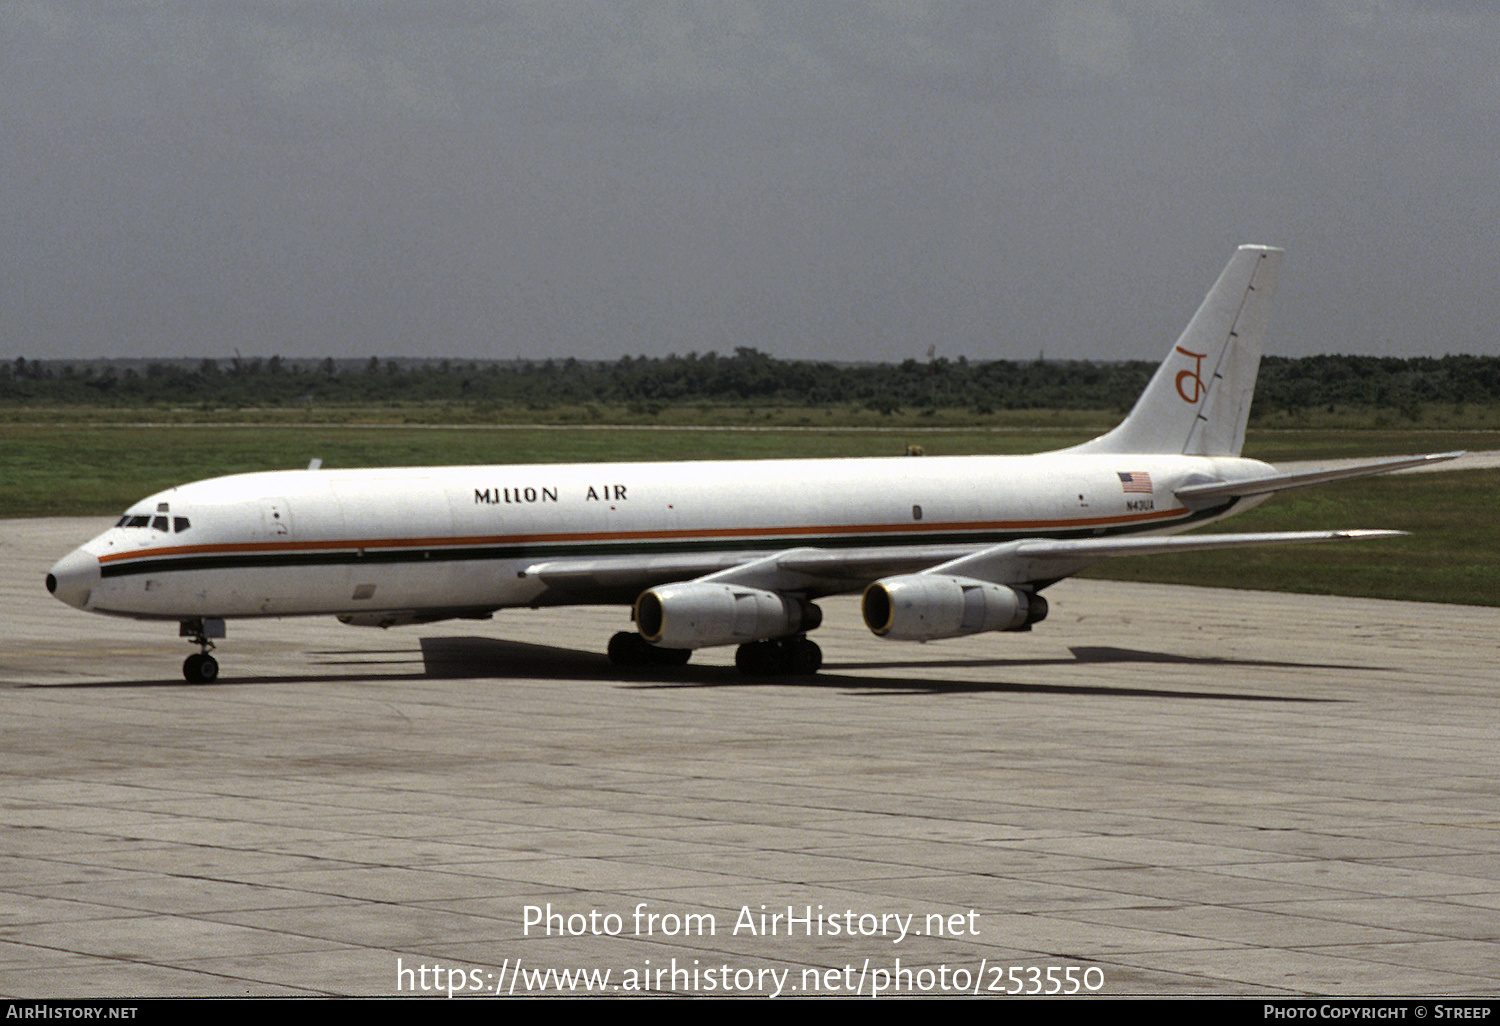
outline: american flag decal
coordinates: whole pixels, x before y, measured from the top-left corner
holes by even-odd
[[[1122,486],[1122,491],[1126,493],[1141,493],[1150,494],[1153,490],[1149,474],[1144,472],[1117,472]]]

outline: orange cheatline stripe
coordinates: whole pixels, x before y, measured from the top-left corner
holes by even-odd
[[[433,548],[512,544],[540,544],[564,542],[715,539],[860,534],[945,534],[957,531],[1036,530],[1066,530],[1174,519],[1190,511],[1181,507],[1175,509],[1117,516],[1047,521],[935,522],[864,525],[789,526],[782,527],[596,532],[576,532],[545,534],[422,537],[378,539],[266,542],[178,546],[109,553],[98,557],[100,563],[169,556],[256,552],[404,548]]]

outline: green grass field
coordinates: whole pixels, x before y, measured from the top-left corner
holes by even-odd
[[[760,429],[622,428],[363,427],[285,422],[257,425],[80,423],[65,421],[0,424],[0,517],[111,515],[152,492],[204,477],[254,470],[298,468],[319,457],[325,467],[835,456],[901,455],[913,443],[932,455],[1045,451],[1082,441],[1112,423],[1112,414],[1037,418],[1041,428],[813,427],[794,425]],[[1494,497],[1500,494],[1500,471],[1459,471],[1367,479],[1275,496],[1263,506],[1210,529],[1239,531],[1341,528],[1388,528],[1411,531],[1411,538],[1110,560],[1085,576],[1476,604],[1500,605],[1500,532],[1496,531]],[[1500,448],[1500,436],[1485,431],[1323,429],[1251,431],[1245,454],[1270,461]]]

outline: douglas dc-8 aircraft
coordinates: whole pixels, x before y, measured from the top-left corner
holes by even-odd
[[[1393,470],[1458,454],[1390,459],[1331,470],[1280,473],[1265,463],[1239,457],[1282,251],[1244,245],[1235,254],[1125,420],[1110,432],[1073,448],[1038,455],[501,466],[264,472],[220,477],[170,489],[134,504],[114,527],[60,560],[45,578],[50,593],[80,610],[147,620],[179,621],[181,634],[201,648],[183,664],[187,681],[212,682],[219,667],[209,652],[228,618],[332,614],[347,624],[386,627],[456,618],[488,618],[497,608],[630,603],[636,631],[615,634],[607,650],[617,665],[680,664],[701,647],[737,645],[737,666],[749,673],[813,673],[821,664],[821,649],[806,636],[822,622],[816,598],[863,589],[862,618],[880,638],[921,642],[989,631],[1028,630],[1048,613],[1042,589],[1105,557],[1264,544],[1388,536],[1393,531],[1323,531],[1166,537],[1252,507],[1276,491]]]

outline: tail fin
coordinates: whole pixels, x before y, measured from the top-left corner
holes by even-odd
[[[1067,451],[1074,452],[1206,455],[1238,455],[1241,451],[1269,314],[1283,250],[1246,244],[1235,253],[1187,327],[1153,377],[1126,419],[1110,432]]]

